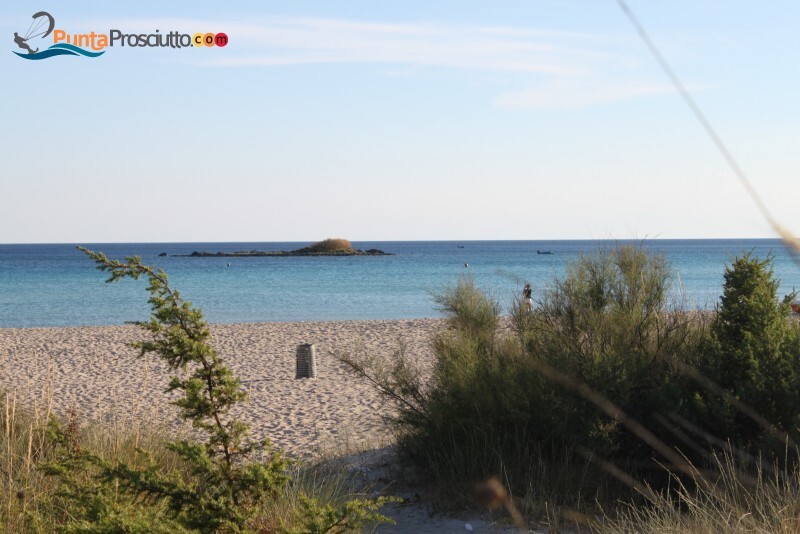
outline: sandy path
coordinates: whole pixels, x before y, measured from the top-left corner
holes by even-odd
[[[384,408],[379,398],[367,385],[351,376],[333,357],[333,353],[362,350],[389,357],[403,339],[410,353],[424,360],[431,357],[430,337],[442,324],[440,319],[417,320],[240,324],[212,326],[213,343],[251,393],[249,401],[237,414],[250,423],[255,437],[268,437],[278,446],[292,453],[303,454],[314,453],[331,447],[380,445],[387,440],[378,415]],[[100,327],[0,329],[0,391],[14,391],[24,405],[41,405],[51,398],[54,411],[62,414],[71,407],[88,420],[118,421],[129,417],[177,424],[176,411],[163,391],[168,381],[166,369],[152,356],[142,361],[126,343],[143,338],[146,334],[132,326]],[[295,380],[295,349],[300,342],[316,344],[319,378]]]

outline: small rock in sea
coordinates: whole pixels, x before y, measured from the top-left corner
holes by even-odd
[[[166,257],[167,255],[167,253],[163,252],[159,254],[158,253],[158,257]]]

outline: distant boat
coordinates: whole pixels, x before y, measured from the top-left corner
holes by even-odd
[[[537,254],[542,255],[551,255],[555,253],[552,251],[544,251],[537,249]]]

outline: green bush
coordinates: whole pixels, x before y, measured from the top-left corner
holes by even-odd
[[[496,474],[509,484],[514,494],[528,497],[532,506],[549,499],[572,505],[597,500],[601,494],[615,491],[614,484],[598,473],[594,459],[615,460],[630,466],[651,460],[654,451],[627,427],[625,417],[649,425],[658,413],[675,410],[681,403],[680,375],[674,361],[688,359],[701,341],[703,330],[682,307],[673,289],[670,270],[662,257],[649,255],[641,247],[620,247],[582,258],[570,265],[566,278],[557,281],[530,314],[519,300],[513,307],[510,320],[501,318],[499,304],[478,290],[470,279],[463,279],[436,299],[448,316],[447,326],[433,341],[435,357],[430,378],[426,380],[401,351],[388,367],[375,359],[352,356],[343,358],[357,373],[372,380],[387,397],[395,401],[398,413],[388,420],[397,435],[402,451],[441,487],[457,489],[465,497],[474,482]]]
[[[796,434],[800,409],[800,330],[796,321],[790,320],[791,302],[797,295],[793,292],[780,301],[778,295],[779,281],[774,278],[771,257],[761,260],[748,254],[737,258],[726,268],[723,294],[700,354],[698,365],[700,373],[723,391],[699,388],[694,397],[697,410],[693,415],[703,423],[702,427],[719,441],[728,441],[740,448],[758,449],[783,433]],[[772,443],[782,448],[785,443]]]
[[[690,360],[700,344],[704,331],[702,322],[684,308],[670,268],[663,257],[647,253],[643,248],[620,246],[580,258],[570,265],[565,279],[555,281],[553,290],[545,293],[532,319],[517,328],[522,334],[526,352],[534,363],[541,362],[619,408],[630,420],[637,421],[667,440],[654,416],[678,410],[683,401],[679,363]],[[653,455],[650,446],[624,428],[620,417],[610,417],[597,411],[597,398],[571,395],[555,385],[549,383],[542,387],[550,390],[567,409],[564,413],[555,413],[551,425],[558,429],[557,440],[574,439],[602,456],[645,461]]]

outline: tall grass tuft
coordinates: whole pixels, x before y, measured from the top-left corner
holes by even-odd
[[[3,403],[0,412],[0,426],[3,430],[0,446],[0,531],[9,533],[75,531],[91,528],[88,523],[76,524],[70,500],[60,493],[58,481],[41,468],[59,460],[59,444],[54,442],[46,411],[37,412],[17,405],[14,393],[2,394]],[[275,499],[264,503],[256,510],[246,530],[260,532],[311,532],[309,525],[320,525],[320,518],[333,517],[332,523],[342,518],[346,519],[329,532],[345,532],[350,530],[346,521],[359,520],[378,510],[375,506],[354,510],[352,502],[370,503],[372,492],[344,464],[328,459],[313,463],[294,463],[289,470],[289,482],[281,488]],[[191,468],[166,446],[174,436],[174,431],[160,425],[131,420],[119,422],[111,426],[81,419],[76,412],[70,411],[61,423],[71,447],[77,450],[86,450],[111,463],[123,463],[135,468],[155,464],[161,476],[189,476]],[[170,522],[169,510],[161,504],[119,491],[114,498],[119,521],[124,520],[129,526],[139,524],[147,531],[157,531],[161,524],[164,532],[174,531],[175,525]],[[95,477],[101,470],[88,470],[78,474],[76,481],[87,491],[100,489]],[[369,527],[371,522],[367,516],[364,527]],[[321,513],[328,507],[328,514]]]
[[[637,506],[620,506],[594,526],[597,531],[606,534],[618,534],[634,532],[645,534],[681,534],[685,533],[708,534],[726,533],[735,534],[755,533],[792,534],[800,532],[800,468],[795,460],[794,467],[764,469],[763,464],[743,465],[734,454],[723,452],[714,455],[714,470],[717,474],[714,485],[709,487],[694,480],[687,480],[674,474],[669,490],[651,493],[646,504]],[[791,455],[797,460],[798,454],[795,450]],[[754,476],[742,476],[748,471]]]
[[[60,494],[58,482],[41,468],[58,460],[60,448],[53,438],[50,414],[45,410],[24,408],[17,405],[14,392],[2,394],[4,404],[0,416],[0,425],[3,429],[3,438],[0,444],[0,532],[52,532],[62,530],[71,522],[72,512],[68,501]],[[165,427],[153,424],[143,425],[133,421],[121,422],[110,427],[81,420],[76,412],[70,410],[62,424],[73,448],[91,450],[101,458],[141,466],[147,457],[151,458],[162,472],[179,472],[183,467],[177,456],[165,448],[168,434]],[[123,514],[132,515],[137,507],[135,501],[120,495],[117,501]],[[77,477],[88,488],[93,486],[92,476],[96,473],[87,472]],[[164,512],[164,507],[151,507],[147,512],[157,521]]]

